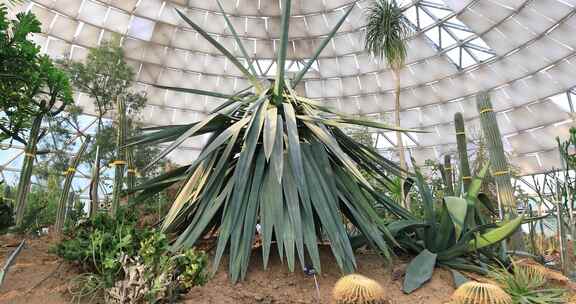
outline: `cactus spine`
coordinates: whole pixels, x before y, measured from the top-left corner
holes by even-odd
[[[488,93],[482,93],[477,96],[477,107],[480,114],[480,119],[484,136],[485,137],[489,153],[491,170],[498,190],[498,195],[504,214],[508,214],[513,217],[516,212],[516,206],[508,163],[505,155],[501,138],[501,134],[498,125],[495,112],[493,110],[491,101]]]
[[[460,174],[464,188],[464,192],[467,192],[470,185],[472,179],[471,175],[471,171],[468,157],[467,144],[467,139],[465,131],[464,122],[462,113],[459,112],[454,115],[454,120],[458,151],[460,170]]]

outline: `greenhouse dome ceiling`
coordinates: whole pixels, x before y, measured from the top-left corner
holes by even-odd
[[[481,92],[490,91],[502,133],[504,145],[512,162],[525,174],[543,172],[561,166],[555,137],[567,137],[569,128],[574,125],[574,107],[576,79],[576,0],[430,0],[426,1],[398,1],[414,31],[408,39],[406,66],[401,73],[401,127],[427,130],[426,134],[407,134],[404,138],[407,149],[417,162],[438,158],[457,149],[453,120],[455,112],[463,112],[469,134],[478,134],[480,129],[475,97]],[[167,91],[153,86],[160,85],[193,88],[230,94],[248,87],[248,82],[235,67],[200,35],[193,31],[178,15],[175,9],[179,9],[240,58],[240,50],[228,28],[215,0],[34,0],[17,5],[13,10],[32,10],[42,22],[42,33],[34,38],[44,52],[55,58],[85,59],[90,48],[119,35],[127,58],[137,73],[138,89],[146,92],[149,100],[141,118],[144,124],[153,126],[186,123],[198,120],[223,101],[215,98]],[[394,86],[393,75],[386,62],[381,62],[364,50],[365,9],[371,4],[371,0],[293,0],[287,70],[294,73],[310,58],[320,42],[352,5],[352,12],[298,88],[300,93],[344,113],[369,116],[392,123],[394,104]],[[275,74],[275,50],[279,41],[281,0],[221,0],[225,10],[262,77]],[[176,162],[198,154],[204,142],[194,138],[172,156]],[[384,132],[374,134],[377,148],[386,154],[394,154],[395,137]],[[86,115],[94,114],[92,102],[86,94],[78,92],[76,100]]]

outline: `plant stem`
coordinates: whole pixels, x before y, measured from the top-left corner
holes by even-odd
[[[393,69],[393,73],[395,82],[395,128],[401,128],[400,111],[400,91],[401,87],[400,70],[398,69]],[[400,168],[404,171],[408,170],[407,169],[403,140],[402,136],[402,132],[396,130],[397,145],[396,145],[398,152]],[[406,177],[404,172],[402,172],[400,187],[401,185],[401,200],[405,208],[409,210],[410,208],[406,193],[405,192],[404,181]]]

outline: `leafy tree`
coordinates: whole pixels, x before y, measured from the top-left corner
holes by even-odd
[[[410,26],[408,21],[403,15],[402,9],[397,5],[396,1],[388,0],[376,0],[371,7],[368,8],[368,18],[366,40],[365,45],[367,50],[371,52],[376,56],[382,59],[386,59],[393,73],[395,80],[395,123],[397,128],[401,128],[400,117],[400,71],[405,65],[405,60],[407,52],[405,40],[410,31]],[[400,169],[407,170],[403,140],[401,131],[396,131],[398,153],[400,160]],[[404,189],[401,190],[404,194]]]
[[[39,49],[33,42],[28,40],[29,34],[40,32],[40,24],[33,14],[29,13],[23,14],[18,14],[16,20],[9,20],[7,16],[7,7],[0,4],[0,111],[0,140],[10,139],[26,144],[23,133],[29,127],[36,113],[33,103],[32,97],[36,94],[37,86],[36,80]]]
[[[72,93],[67,76],[55,66],[50,58],[45,55],[40,55],[38,47],[28,39],[29,34],[40,32],[40,23],[32,13],[21,13],[17,15],[16,20],[8,20],[6,6],[0,6],[0,79],[0,108],[2,112],[0,128],[2,132],[0,138],[16,140],[25,145],[25,155],[16,198],[16,224],[22,224],[34,162],[37,152],[37,144],[41,137],[46,134],[41,128],[45,117],[57,117],[67,106],[73,102]],[[30,129],[28,134],[24,135],[26,129]]]
[[[134,101],[127,107],[138,113],[144,105],[146,99],[140,98],[141,94],[132,92],[131,88],[135,74],[131,66],[128,65],[124,59],[124,53],[122,48],[118,46],[118,41],[104,43],[98,48],[91,49],[89,54],[85,62],[65,61],[63,64],[70,75],[73,85],[93,98],[97,113],[99,131],[104,125],[103,117],[109,112],[114,109],[116,100],[122,96]]]
[[[38,68],[34,80],[36,84],[35,92],[31,97],[32,103],[35,109],[35,116],[29,133],[25,150],[25,155],[20,177],[16,202],[16,225],[21,224],[23,213],[25,209],[26,201],[32,173],[34,160],[36,155],[38,140],[46,133],[41,131],[42,122],[45,117],[55,117],[63,111],[67,105],[73,102],[71,89],[66,74],[57,68],[48,57],[43,56],[39,58]]]
[[[71,77],[74,85],[94,99],[98,122],[95,144],[90,147],[86,154],[90,164],[97,164],[92,172],[99,172],[99,168],[102,161],[115,164],[115,176],[113,198],[113,214],[117,208],[122,188],[126,162],[128,166],[129,187],[133,187],[136,168],[140,166],[145,166],[149,156],[155,152],[153,147],[143,147],[137,150],[125,149],[123,142],[125,137],[129,136],[138,135],[136,118],[145,105],[146,99],[145,95],[132,89],[135,74],[132,68],[124,59],[124,53],[117,40],[112,41],[104,43],[99,47],[91,50],[85,62],[67,61],[63,63]],[[92,207],[96,206],[98,199],[97,187],[99,176],[95,174],[92,182],[91,193]],[[117,116],[111,123],[104,120],[105,115],[115,110]]]

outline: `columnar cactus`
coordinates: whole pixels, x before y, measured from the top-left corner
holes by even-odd
[[[482,93],[477,96],[477,106],[484,136],[486,140],[490,158],[490,165],[493,177],[498,188],[498,194],[503,211],[513,217],[516,212],[516,204],[513,192],[514,191],[512,186],[509,167],[504,151],[499,128],[495,113],[493,110],[489,95],[486,93]]]
[[[115,172],[111,213],[113,217],[115,217],[119,207],[122,188],[124,180],[124,171],[126,163],[126,151],[125,147],[126,131],[126,126],[125,122],[126,118],[126,107],[125,100],[119,97],[117,100],[117,126],[118,126],[116,142],[116,160],[111,163],[115,168]]]
[[[61,196],[59,202],[57,211],[57,215],[55,223],[55,229],[57,234],[61,234],[66,220],[66,205],[69,201],[70,191],[75,174],[78,166],[83,155],[86,150],[91,138],[88,134],[85,139],[75,157],[71,161],[66,171],[64,172],[65,176],[65,180]]]
[[[464,122],[462,113],[459,112],[454,115],[454,120],[458,151],[459,161],[460,174],[461,178],[463,184],[464,192],[467,192],[472,179],[470,166],[468,157],[467,144],[467,139],[465,131]]]
[[[451,161],[451,157],[448,153],[444,158],[445,183],[446,189],[446,195],[450,196],[454,196],[453,177],[453,169]]]

